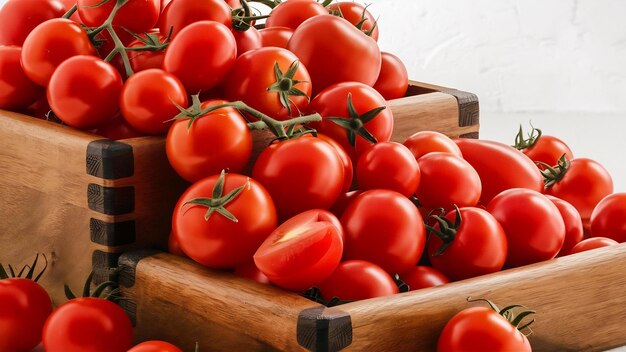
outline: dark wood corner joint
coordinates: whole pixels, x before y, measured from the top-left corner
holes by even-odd
[[[331,352],[338,351],[348,346],[352,343],[352,322],[349,314],[336,310],[329,311],[326,307],[321,306],[303,310],[298,317],[297,328],[297,340],[300,345],[310,351],[323,352]]]
[[[134,172],[134,164],[133,149],[131,145],[121,142],[105,139],[90,142],[87,147],[86,160],[86,172],[90,175],[105,179],[118,179],[132,176]]]
[[[90,183],[87,190],[88,203],[89,209],[108,215],[120,215],[130,213],[134,211],[135,196],[134,187],[108,187],[96,184]]]
[[[457,99],[459,107],[459,126],[461,127],[477,125],[479,122],[479,101],[477,95],[471,93],[450,88],[440,91],[447,94],[452,95]]]

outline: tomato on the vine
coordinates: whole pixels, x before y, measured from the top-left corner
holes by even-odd
[[[323,298],[329,300],[336,298],[349,301],[380,297],[395,294],[399,292],[398,288],[392,277],[384,270],[380,266],[364,260],[349,260],[341,262],[329,277],[318,285]]]
[[[420,167],[410,151],[404,145],[394,142],[380,142],[375,144],[363,152],[357,161],[356,174],[357,182],[361,190],[382,189],[389,189],[400,193],[407,197],[411,196],[417,190],[420,183]]]
[[[287,27],[295,30],[301,23],[310,18],[321,15],[328,15],[328,10],[321,4],[314,0],[288,0],[290,1],[281,2],[271,11],[270,16],[266,21],[265,25],[267,28],[279,26],[280,27]]]
[[[196,22],[203,21],[213,21],[218,22],[226,26],[229,31],[232,26],[232,16],[230,6],[223,0],[205,0],[201,1],[193,0],[178,0],[169,2],[162,11],[158,22],[158,26],[162,34],[166,36],[171,32],[174,39],[184,28]],[[209,37],[213,35],[210,32],[203,34]]]
[[[0,109],[14,110],[25,109],[37,101],[40,97],[44,95],[44,89],[33,82],[26,76],[20,64],[21,54],[21,48],[17,46],[0,46]]]
[[[444,152],[452,154],[460,158],[464,158],[457,144],[451,139],[442,133],[434,131],[419,131],[407,138],[403,143],[413,154],[418,161],[422,156],[432,152]]]
[[[9,0],[0,7],[0,23],[3,27],[0,31],[0,45],[9,45],[22,46],[27,35],[36,27],[45,21],[63,16],[66,10],[62,2],[55,0]]]
[[[346,19],[360,30],[377,41],[379,34],[379,28],[376,20],[368,10],[366,6],[360,3],[351,1],[340,1],[329,4],[328,9],[332,14]]]
[[[161,50],[154,50],[131,51],[127,52],[130,64],[132,69],[135,73],[152,68],[161,68],[162,66],[165,54],[165,49]],[[125,46],[131,48],[137,48],[146,46],[146,42],[153,45],[157,45],[165,43],[168,38],[157,32],[149,32],[148,34],[141,35],[142,40],[138,39],[135,39]]]
[[[278,47],[286,49],[288,44],[289,40],[293,34],[294,30],[288,27],[283,27],[278,26],[274,27],[267,27],[258,31],[262,39],[262,47]]]
[[[531,159],[536,162],[544,163],[550,166],[556,165],[561,157],[564,156],[566,160],[570,160],[574,157],[572,152],[568,145],[560,139],[554,136],[543,134],[540,129],[533,128],[527,139],[524,138],[522,127],[521,126],[515,141],[515,147],[520,150]],[[545,167],[541,165],[538,165],[540,169],[544,170]]]
[[[626,193],[615,193],[607,196],[600,201],[595,207],[590,218],[590,228],[591,236],[597,237],[601,236],[610,238],[618,242],[626,242]]]
[[[128,0],[117,12],[113,20],[112,24],[126,29],[135,33],[142,33],[154,28],[160,13],[160,0]],[[104,2],[101,0],[77,0],[77,11],[82,21],[86,26],[93,27],[97,27],[103,24],[110,15],[118,0],[111,0]]]

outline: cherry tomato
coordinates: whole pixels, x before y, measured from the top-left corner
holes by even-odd
[[[154,27],[159,17],[160,9],[160,0],[129,0],[118,10],[112,23],[117,26],[123,27],[135,33],[140,33],[148,31]],[[77,0],[79,16],[84,24],[91,27],[97,27],[103,24],[107,20],[117,1],[113,0],[105,2],[104,3],[100,0]]]
[[[418,159],[427,154],[433,152],[444,152],[452,154],[461,158],[463,157],[461,151],[454,141],[445,135],[441,133],[433,131],[419,131],[407,138],[403,143],[413,154],[416,159]]]
[[[232,16],[230,6],[223,0],[205,0],[201,1],[193,0],[177,0],[169,2],[162,12],[158,24],[161,33],[166,36],[172,31],[172,39],[176,36],[186,27],[193,23],[201,21],[213,21],[218,22],[230,29],[232,25]],[[213,35],[210,31],[205,34],[208,37]]]
[[[294,53],[307,68],[311,77],[314,95],[328,87],[337,83],[351,81],[360,82],[370,87],[374,85],[379,75],[381,64],[381,56],[379,48],[375,40],[363,33],[346,20],[335,16],[316,16],[306,21],[295,30],[288,44],[288,49]]]
[[[344,193],[341,193],[338,198],[334,205],[329,210],[339,218],[340,218],[352,201],[356,199],[364,191],[360,190],[356,190]]]
[[[247,278],[254,281],[264,284],[270,284],[270,280],[264,273],[259,270],[254,261],[250,261],[250,262],[237,266],[234,271],[234,274],[241,277]]]
[[[459,209],[459,214],[454,210],[445,215],[451,225],[449,231],[443,230],[439,223],[434,225],[427,242],[427,249],[432,266],[453,281],[466,279],[499,271],[503,266],[507,257],[507,238],[503,229],[495,218],[487,211],[477,208],[466,207]]]
[[[83,129],[91,129],[99,126],[113,118],[119,107],[119,97],[122,90],[122,78],[114,67],[95,56],[79,55],[68,59],[61,64],[52,75],[47,91],[47,96],[52,110],[60,120],[71,126]]]
[[[44,91],[41,87],[32,82],[25,74],[20,64],[21,52],[21,48],[16,46],[0,46],[0,109],[13,110],[17,110],[27,108],[39,99],[43,95]]]
[[[136,130],[122,117],[121,113],[118,113],[110,120],[97,128],[94,133],[112,140],[119,140],[123,139],[139,137],[144,136],[144,134]]]
[[[505,190],[513,188],[526,188],[539,192],[543,190],[543,179],[539,170],[532,161],[524,154],[512,147],[499,142],[482,140],[460,138],[455,140],[461,151],[465,160],[470,163],[480,176],[482,187],[480,202],[487,205],[493,197]]]
[[[251,27],[244,31],[240,31],[235,29],[230,29],[236,41],[237,45],[237,55],[239,56],[249,51],[263,47],[262,46],[262,39],[260,33],[255,27]]]
[[[163,66],[165,70],[177,76],[183,83],[188,92],[195,93],[215,87],[226,77],[235,61],[236,55],[236,41],[229,28],[219,23],[212,21],[200,21],[185,27],[171,42],[166,51]],[[169,5],[175,4],[181,0],[177,0]]]
[[[32,280],[20,278],[11,278],[9,279],[0,280],[0,350],[5,351],[30,351],[40,343],[42,330],[45,322],[52,311],[52,305],[49,297],[46,291],[38,284]]]
[[[377,41],[379,34],[379,28],[373,15],[367,10],[367,6],[363,5],[363,4],[351,1],[342,1],[338,2],[332,3],[328,6],[328,10],[329,10],[338,16],[347,20],[370,37]]]
[[[132,346],[133,332],[131,322],[124,310],[114,303],[103,299],[90,297],[73,299],[63,304],[51,314],[44,325],[43,334],[43,345],[46,351],[73,351],[96,352],[104,351],[111,352],[125,352]]]
[[[356,170],[357,180],[359,187],[364,190],[379,189],[387,189],[395,191],[402,194],[407,197],[411,196],[417,189],[420,182],[420,169],[417,162],[410,151],[402,144],[394,142],[379,142],[368,149],[359,157]]]
[[[335,297],[344,300],[359,300],[390,295],[398,293],[398,288],[391,276],[380,267],[372,263],[362,260],[349,260],[340,263],[330,276],[319,285],[322,296],[325,300],[330,300]]]
[[[219,184],[220,176],[216,175],[202,179],[189,187],[179,199],[173,212],[172,230],[185,254],[202,265],[213,268],[234,268],[252,260],[252,256],[259,246],[271,233],[276,227],[277,222],[274,204],[269,194],[261,184],[254,180],[240,174],[227,174],[223,186],[223,191],[219,193]],[[212,203],[216,206],[210,209],[206,206],[189,202],[195,199]],[[228,195],[236,194],[234,198],[228,200]],[[238,194],[231,192],[241,190]],[[237,221],[232,220],[230,213]]]
[[[487,209],[500,223],[506,234],[508,245],[508,251],[506,265],[510,267],[516,267],[554,258],[560,250],[564,242],[565,236],[565,227],[563,219],[558,209],[547,197],[540,193],[532,190],[519,188],[504,191],[496,196],[488,205]]]
[[[46,21],[37,26],[25,39],[22,49],[21,63],[25,73],[33,82],[46,87],[53,73],[61,63],[72,56],[81,55],[96,55],[96,51],[89,39],[85,31],[81,28],[79,24],[67,19],[58,18]]]
[[[337,153],[331,145],[317,138],[303,137],[278,142],[270,145],[262,151],[255,163],[252,172],[252,177],[262,183],[267,189],[275,203],[279,218],[285,219],[309,209],[328,209],[333,205],[342,190],[344,182],[344,167]]]
[[[168,237],[168,252],[175,255],[182,257],[187,257],[187,256],[182,250],[178,241],[177,237],[173,235],[173,231],[172,233],[171,231]]]
[[[318,133],[316,137],[332,145],[339,156],[344,168],[344,182],[342,190],[344,192],[348,192],[352,184],[354,174],[353,168],[353,164],[350,157],[341,145],[333,139],[323,134]]]
[[[449,279],[442,273],[436,269],[426,266],[415,266],[401,276],[402,281],[406,283],[409,287],[410,291],[413,291],[425,288],[443,285],[449,283]]]
[[[573,205],[561,199],[548,195],[547,198],[551,200],[557,207],[563,219],[566,231],[563,245],[557,256],[567,255],[573,246],[574,246],[582,240],[584,236],[583,225],[582,220],[579,213]]]
[[[166,132],[172,123],[164,123],[181,113],[176,104],[185,108],[188,103],[186,92],[181,82],[174,75],[159,69],[149,69],[137,73],[130,77],[125,83],[119,99],[122,114],[127,122],[135,129],[146,134],[160,134]]]
[[[340,262],[343,250],[343,231],[338,219],[330,212],[323,210],[315,209],[298,214],[282,224],[263,242],[254,255],[254,260],[258,268],[276,285],[292,291],[304,291],[328,278],[336,268]]]
[[[581,241],[577,244],[570,250],[568,254],[573,254],[594,249],[600,248],[608,246],[616,245],[620,244],[618,242],[610,238],[604,237],[592,237]]]
[[[225,83],[226,97],[232,101],[242,100],[250,106],[276,119],[285,120],[293,116],[299,116],[300,111],[305,111],[308,105],[312,87],[310,81],[310,77],[305,66],[298,62],[298,58],[292,53],[285,49],[273,47],[268,47],[250,51],[240,56],[235,62],[233,69]],[[275,71],[277,64],[280,75]],[[291,69],[293,74],[288,73]]]
[[[270,16],[266,21],[265,25],[267,28],[279,26],[280,27],[287,27],[295,30],[302,22],[312,17],[320,15],[328,15],[328,10],[315,0],[289,0],[291,1],[281,2],[271,11]]]
[[[161,68],[162,66],[165,54],[165,50],[151,51],[143,50],[145,51],[129,51],[127,52],[131,67],[135,73],[152,68]],[[167,38],[159,33],[150,32],[147,38],[145,34],[140,36],[146,40],[150,40],[154,41],[154,44],[161,44],[165,42]],[[136,38],[127,45],[128,48],[136,48],[145,46],[147,44]]]
[[[252,151],[252,138],[245,120],[238,111],[230,107],[224,107],[197,118],[189,127],[189,119],[175,121],[169,131],[166,140],[166,152],[170,164],[179,175],[188,181],[193,182],[212,175],[219,174],[221,170],[227,169],[234,173],[240,172],[248,164]],[[223,100],[210,100],[202,103],[200,108],[204,109],[225,103]]]
[[[63,16],[66,10],[62,2],[55,0],[8,0],[0,8],[0,23],[2,27],[0,31],[0,45],[9,45],[22,46],[27,35],[37,26],[45,21]]]
[[[128,352],[181,352],[183,351],[176,346],[167,342],[154,340],[152,341],[147,341],[139,344],[135,346],[128,350]]]
[[[540,134],[536,136],[532,136],[531,140],[525,140],[521,128],[516,140],[516,147],[519,149],[531,159],[536,162],[541,162],[551,166],[557,165],[560,158],[565,155],[566,160],[570,160],[574,157],[572,152],[568,145],[560,139],[554,136],[541,134],[540,130],[533,129],[533,135],[536,130]],[[545,169],[543,165],[538,165],[541,170]],[[520,149],[520,147],[525,147],[525,148]],[[531,145],[526,147],[527,144]]]
[[[345,82],[329,87],[316,96],[307,108],[310,113],[317,112],[324,118],[321,122],[310,124],[319,132],[325,134],[337,141],[348,153],[355,164],[360,155],[374,143],[362,136],[363,128],[373,136],[377,142],[388,142],[393,130],[393,116],[383,97],[372,88],[361,83],[355,82]],[[346,128],[328,118],[335,118],[345,119],[345,121],[337,121],[357,128]],[[354,135],[355,143],[350,142],[350,134]],[[351,103],[353,107],[353,112],[349,107]]]
[[[595,237],[607,237],[619,242],[626,242],[626,193],[614,193],[616,194],[611,194],[602,199],[596,206],[593,211],[590,219],[591,223],[590,225],[591,235]]]
[[[421,215],[411,201],[401,194],[390,190],[371,190],[363,193],[350,203],[341,218],[346,238],[344,254],[344,260],[359,259],[366,260],[378,265],[391,274],[405,272],[416,265],[423,251],[426,237]]]
[[[286,27],[267,27],[258,31],[261,36],[262,42],[262,47],[270,47],[270,46],[283,48],[287,49],[288,42],[293,34],[293,29]]]
[[[376,82],[373,87],[387,100],[405,97],[408,86],[408,73],[404,64],[400,58],[390,53],[382,52],[381,55],[381,69]]]

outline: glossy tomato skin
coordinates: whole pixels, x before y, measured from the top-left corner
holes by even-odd
[[[253,166],[252,177],[262,183],[267,189],[275,203],[278,214],[280,219],[285,219],[309,209],[327,209],[332,206],[342,190],[344,182],[344,170],[343,165],[337,153],[331,145],[317,138],[301,137],[272,144],[263,150]]]
[[[122,117],[121,113],[118,113],[110,120],[97,128],[95,132],[97,134],[112,140],[116,140],[139,137],[144,136],[144,134],[136,130]]]
[[[260,33],[255,27],[251,27],[244,31],[240,31],[233,28],[231,31],[236,41],[237,45],[237,55],[239,56],[249,51],[263,47],[262,46],[262,39]]]
[[[338,198],[334,205],[329,210],[339,218],[340,218],[352,201],[356,199],[364,191],[360,190],[355,190],[344,193],[341,193]]]
[[[487,274],[499,271],[503,266],[507,257],[508,242],[503,228],[493,216],[483,209],[468,207],[460,208],[461,224],[451,244],[439,255],[434,255],[443,244],[442,240],[432,232],[428,238],[427,249],[432,266],[441,272],[452,281],[456,281]],[[456,211],[452,211],[445,216],[454,223],[456,217]],[[440,229],[438,224],[433,228]]]
[[[21,48],[17,46],[0,46],[0,109],[12,110],[25,109],[38,100],[44,94],[44,89],[33,82],[26,76],[20,64],[21,54]]]
[[[90,41],[85,31],[76,23],[68,19],[56,18],[42,23],[35,28],[25,39],[22,49],[21,63],[25,73],[34,82],[43,86],[47,85],[53,73],[62,62],[71,57],[77,55],[96,55],[96,50]]]
[[[545,193],[562,199],[573,205],[579,212],[584,222],[590,218],[593,210],[598,203],[605,197],[613,192],[613,182],[611,177],[607,170],[601,165],[595,161],[587,158],[578,158],[571,160],[569,168],[563,177],[553,185],[545,190]]]
[[[168,133],[166,140],[166,153],[170,164],[179,175],[191,183],[209,176],[219,174],[223,169],[227,169],[231,172],[238,173],[248,164],[252,151],[252,138],[246,122],[239,112],[229,106],[211,112],[196,119],[190,127],[188,119],[175,121]],[[202,109],[226,103],[222,100],[207,100],[200,105]]]
[[[554,136],[548,135],[541,135],[533,146],[522,150],[522,152],[534,161],[542,162],[550,166],[557,165],[560,158],[565,155],[566,160],[572,160],[574,157],[572,152],[568,145],[560,139]],[[541,170],[545,168],[540,165]]]
[[[41,333],[45,322],[52,311],[52,305],[49,297],[46,291],[38,284],[32,280],[20,278],[12,278],[8,279],[0,280],[0,350],[5,351],[29,351],[37,346],[41,340]]]
[[[405,272],[416,265],[424,249],[426,237],[421,215],[411,201],[401,194],[390,190],[371,190],[363,193],[352,201],[341,217],[346,239],[343,260],[350,260],[356,259],[369,261],[381,267],[390,274]]]
[[[234,271],[234,274],[241,277],[247,278],[254,281],[264,284],[269,284],[271,283],[268,277],[264,273],[259,270],[254,261],[250,261],[250,262],[237,266]]]
[[[180,243],[178,241],[177,237],[173,235],[173,232],[170,232],[170,234],[168,237],[168,252],[175,255],[182,257],[187,257],[187,256],[182,250],[180,247]]]
[[[525,188],[540,192],[543,190],[543,178],[539,170],[530,158],[514,148],[499,142],[491,141],[460,138],[454,140],[459,147],[465,160],[470,163],[477,172],[481,180],[482,188],[480,201],[483,205],[488,204],[490,200],[502,191],[513,188]]]
[[[235,222],[216,212],[205,221],[206,207],[189,204],[185,205],[189,200],[197,198],[211,198],[218,175],[205,178],[195,183],[186,190],[176,204],[173,215],[172,224],[172,230],[185,254],[202,265],[212,268],[231,269],[252,260],[252,256],[258,247],[276,227],[277,223],[276,212],[273,201],[268,193],[262,185],[256,181],[245,176],[236,174],[227,174],[224,185],[223,196],[243,185],[245,189],[233,200],[225,205],[225,209],[234,215],[239,221]]]
[[[434,268],[426,266],[415,266],[415,267],[404,273],[400,276],[401,280],[409,286],[410,291],[413,291],[425,288],[443,285],[449,283],[449,279],[442,273]]]
[[[232,18],[231,9],[224,0],[206,0],[202,1],[192,0],[178,0],[169,2],[163,10],[159,19],[158,26],[162,34],[166,36],[172,29],[172,39],[176,36],[186,27],[196,22],[203,21],[214,21],[220,23],[230,29],[232,25]]]
[[[417,189],[420,183],[420,169],[417,162],[410,151],[402,144],[394,142],[378,142],[362,153],[358,160],[356,171],[357,181],[359,188],[364,190],[379,189],[387,189],[395,191],[402,194],[407,197],[411,196]]]
[[[270,16],[266,21],[266,27],[287,27],[295,30],[301,23],[310,18],[321,15],[328,15],[328,10],[315,0],[289,0],[291,1],[282,2],[272,10]]]
[[[43,332],[43,345],[46,351],[89,352],[99,352],[103,351],[114,352],[125,352],[132,346],[133,332],[131,322],[122,308],[110,301],[98,298],[77,298],[64,303],[51,314],[45,324]]]
[[[95,56],[79,55],[66,60],[56,69],[51,78],[47,90],[47,96],[52,110],[62,121],[71,126],[83,129],[91,129],[99,126],[112,119],[118,110],[119,106],[119,97],[122,90],[122,80],[120,75],[114,67]]]
[[[573,254],[594,249],[600,248],[608,246],[616,245],[620,244],[618,242],[610,238],[604,237],[592,237],[585,239],[580,242],[573,247],[567,254]]]
[[[118,10],[113,21],[113,25],[123,27],[135,33],[140,33],[148,31],[154,27],[159,17],[160,9],[160,0],[130,0]],[[93,27],[97,27],[101,25],[106,21],[114,7],[116,1],[109,1],[103,4],[101,0],[77,0],[78,7],[77,11],[83,23],[88,26]]]
[[[434,131],[419,131],[407,138],[403,143],[413,154],[418,161],[422,156],[432,152],[444,152],[452,154],[461,158],[463,158],[461,151],[454,141],[442,133]]]
[[[338,16],[342,17],[347,20],[355,26],[359,25],[361,31],[368,35],[377,41],[379,34],[379,28],[374,17],[367,9],[366,6],[360,3],[349,1],[341,1],[332,3],[328,6],[328,10],[336,12]]]
[[[546,196],[533,190],[517,188],[504,191],[496,196],[488,205],[487,209],[500,223],[506,234],[508,245],[508,251],[506,263],[507,267],[515,267],[534,263],[554,258],[560,250],[564,242],[565,236],[565,227],[563,219],[558,209]]]
[[[626,193],[615,193],[607,196],[598,203],[594,209],[590,218],[591,223],[590,226],[591,235],[595,237],[607,237],[619,242],[626,242],[626,224],[624,220],[626,217]]]
[[[443,208],[447,211],[452,210],[455,204],[459,207],[476,206],[480,198],[482,188],[480,176],[468,162],[452,154],[443,152],[432,152],[422,157],[417,161],[422,174],[421,180],[418,188],[415,193],[421,205],[427,210],[439,208]]]
[[[363,114],[375,108],[388,106],[382,96],[372,88],[364,84],[356,82],[346,82],[334,85],[319,93],[310,103],[308,109],[308,113],[319,113],[323,118],[322,122],[311,123],[311,126],[319,132],[327,135],[337,141],[351,157],[355,164],[360,155],[373,144],[357,134],[355,146],[350,145],[347,135],[346,129],[329,120],[329,117],[349,118],[347,103],[349,95],[358,114]],[[376,138],[377,142],[388,142],[393,130],[393,117],[391,109],[387,108],[382,111],[372,120],[364,124],[365,128]]]
[[[408,73],[404,64],[400,58],[388,52],[381,52],[381,69],[376,82],[373,87],[387,100],[400,98],[405,96],[408,86]]]
[[[390,295],[398,293],[398,288],[391,276],[380,267],[370,262],[362,260],[348,260],[340,263],[330,276],[319,285],[322,296],[325,300],[330,300],[335,297],[344,300],[359,300]]]
[[[294,32],[288,44],[288,49],[294,53],[307,68],[311,77],[314,95],[328,87],[334,84],[351,81],[360,82],[371,87],[375,84],[379,74],[381,65],[381,55],[380,50],[375,40],[361,32],[345,19],[334,16],[316,16],[305,21]],[[327,64],[332,61],[332,65]]]
[[[50,19],[62,17],[65,12],[65,8],[62,2],[55,0],[7,0],[0,9],[0,22],[2,26],[0,33],[0,45],[9,45],[22,46],[27,35],[38,25]]]
[[[463,310],[451,318],[444,328],[438,339],[437,352],[444,352],[456,351],[479,352],[486,351],[501,352],[509,351],[524,352],[531,352],[531,347],[527,338],[504,318],[490,308],[484,307],[472,307]]]
[[[345,150],[340,144],[330,137],[320,133],[316,137],[326,142],[332,146],[339,156],[344,168],[344,182],[342,190],[344,192],[348,192],[352,185],[354,175],[353,164],[348,154]]]
[[[262,42],[262,47],[278,47],[286,49],[288,44],[289,40],[293,34],[294,30],[288,27],[282,27],[278,26],[274,27],[267,27],[258,31],[261,36]]]
[[[254,260],[258,268],[276,285],[292,291],[304,291],[328,278],[336,268],[341,260],[343,249],[343,231],[338,219],[331,213],[325,210],[313,209],[299,214],[291,218],[278,227],[261,245],[254,255]]]
[[[122,114],[127,122],[135,129],[146,134],[161,134],[166,132],[172,123],[164,123],[175,117],[180,111],[175,104],[186,107],[188,103],[187,94],[181,81],[174,75],[159,69],[148,69],[132,75],[124,84],[120,98],[120,106]]]
[[[566,231],[563,245],[557,256],[567,255],[572,248],[584,238],[584,233],[582,220],[579,213],[573,205],[561,199],[548,195],[547,198],[551,200],[557,207],[563,219]]]
[[[229,28],[220,23],[212,21],[200,21],[185,27],[171,42],[166,51],[163,63],[163,69],[175,75],[183,82],[187,91],[192,94],[215,87],[222,82],[234,64],[237,52],[235,39]]]
[[[276,119],[285,120],[298,115],[300,111],[305,111],[309,103],[309,98],[301,96],[289,96],[291,112],[281,103],[279,92],[268,91],[268,88],[277,82],[274,69],[276,62],[283,73],[287,72],[290,65],[299,60],[294,54],[285,49],[273,47],[268,47],[250,51],[242,55],[237,59],[229,76],[225,83],[225,90],[227,99],[233,101],[241,100],[250,106]],[[310,96],[312,87],[310,81],[310,77],[305,66],[300,63],[293,79],[301,81],[295,87]]]
[[[128,350],[128,352],[183,352],[178,347],[165,341],[160,341],[155,340],[143,342],[135,346]]]
[[[165,50],[161,50],[159,51],[131,51],[127,52],[131,67],[135,73],[152,68],[156,68],[160,69],[162,66],[165,54]],[[128,44],[127,47],[134,48],[145,46],[145,45],[140,39],[135,39]],[[159,42],[164,43],[167,38],[161,34],[153,33],[152,34],[157,36]]]

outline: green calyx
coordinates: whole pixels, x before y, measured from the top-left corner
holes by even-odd
[[[346,129],[346,133],[349,144],[354,148],[356,145],[356,135],[360,136],[373,144],[377,143],[377,139],[363,126],[375,118],[387,107],[384,106],[378,107],[368,111],[361,115],[357,112],[352,100],[352,94],[349,92],[347,99],[347,106],[349,118],[333,117],[326,118],[330,121]]]
[[[91,289],[94,272],[92,271],[85,282],[82,293],[80,297],[87,298],[87,297],[100,298],[116,302],[120,299],[119,294],[118,284],[113,281],[107,281],[102,283],[98,285],[92,290]],[[64,291],[67,299],[70,300],[78,298],[71,289],[66,283],[64,286]]]
[[[507,306],[501,309],[500,309],[492,302],[490,300],[481,298],[475,299],[468,297],[467,300],[469,302],[476,302],[480,301],[485,302],[488,304],[490,308],[496,312],[505,319],[518,330],[522,332],[526,337],[533,333],[529,326],[536,321],[533,319],[526,323],[522,324],[522,321],[528,316],[536,313],[536,311],[527,309],[525,306],[516,304]],[[513,310],[517,308],[522,308],[524,309],[517,312]],[[525,334],[523,330],[527,331]]]
[[[290,116],[292,116],[293,112],[291,106],[292,102],[289,98],[292,96],[299,96],[306,97],[309,101],[309,96],[304,92],[294,86],[304,81],[296,80],[294,78],[299,66],[299,61],[296,60],[291,63],[286,72],[283,73],[278,64],[278,62],[275,62],[274,67],[274,71],[276,82],[268,87],[266,91],[279,93],[278,94],[282,105],[287,109]]]
[[[431,214],[426,218],[435,220],[438,224],[439,228],[432,227],[425,222],[425,226],[429,234],[433,234],[440,238],[443,243],[442,244],[433,255],[438,256],[444,253],[447,248],[452,244],[456,236],[458,230],[462,222],[461,214],[459,208],[455,205],[455,210],[456,214],[454,222],[444,216],[444,208],[436,209],[440,211],[440,215]]]
[[[27,268],[28,270],[23,278],[32,280],[36,282],[38,281],[46,270],[48,265],[47,257],[43,253],[41,254],[45,262],[44,266],[38,274],[34,277],[37,264],[38,264],[39,254],[37,252],[35,259],[31,265],[25,265],[21,268],[19,272],[16,272],[11,264],[8,265],[9,272],[8,274],[3,265],[0,262],[0,280],[4,279],[13,278],[21,278]]]
[[[359,21],[354,26],[365,34],[371,37],[378,24],[378,20],[375,20],[373,25],[370,30],[364,30],[363,28],[364,24],[370,19],[367,16],[367,8],[372,4],[366,4],[361,14]],[[328,12],[332,15],[346,19],[345,18],[340,7],[337,7],[337,10],[331,10]],[[334,0],[325,0],[323,4],[326,7],[331,4]]]
[[[248,182],[225,195],[223,193],[226,171],[223,169],[212,191],[212,198],[195,198],[184,203],[184,205],[195,205],[207,207],[207,211],[204,217],[205,221],[208,221],[211,215],[216,212],[236,223],[238,220],[235,216],[226,209],[225,206],[235,199],[248,186]]]
[[[522,126],[520,123],[520,127],[518,133],[515,138],[515,144],[512,146],[518,150],[522,150],[533,147],[538,141],[542,134],[541,129],[536,129],[531,123],[532,130],[525,139]]]
[[[565,158],[565,153],[559,159],[557,165],[551,166],[545,163],[541,162],[536,162],[536,164],[540,165],[545,167],[545,170],[542,170],[541,173],[544,179],[544,187],[549,188],[562,179],[565,175],[569,169],[571,162]]]

